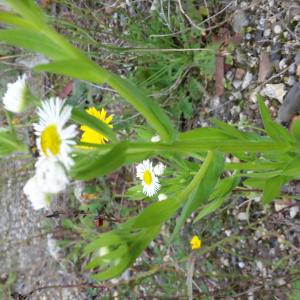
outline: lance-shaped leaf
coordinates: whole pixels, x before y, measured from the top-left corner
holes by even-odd
[[[258,95],[258,100],[259,108],[262,120],[263,120],[264,126],[267,133],[273,140],[278,142],[290,144],[294,144],[295,143],[295,139],[293,137],[284,127],[277,123],[272,120],[268,110],[264,102],[264,100],[262,96]]]
[[[45,23],[46,21],[46,17],[42,10],[41,10],[33,0],[6,0],[7,3],[19,14],[25,18],[32,21],[33,23],[41,25]]]
[[[118,144],[114,147],[107,153],[99,157],[83,156],[78,155],[75,159],[75,165],[71,171],[71,177],[82,180],[87,180],[102,176],[117,170],[123,165],[125,160],[127,147],[127,143],[123,142]]]
[[[223,171],[224,165],[224,158],[222,154],[214,151],[211,161],[210,159],[210,164],[206,167],[206,171],[201,181],[197,187],[193,191],[189,196],[184,206],[181,214],[176,223],[176,225],[173,233],[171,239],[172,240],[177,236],[181,228],[186,220],[191,214],[194,211],[208,199],[210,195],[218,181]]]
[[[210,197],[209,197],[211,201],[202,208],[200,212],[197,216],[194,221],[194,223],[199,221],[219,208],[224,202],[226,198],[231,192],[238,184],[240,180],[239,177],[236,177],[232,176],[234,177],[229,177],[219,181]]]
[[[72,120],[82,125],[85,125],[96,131],[100,133],[110,140],[114,142],[117,140],[114,131],[106,124],[102,121],[95,117],[87,113],[86,111],[78,109],[74,107],[73,106],[72,113],[72,117],[71,115]]]
[[[264,204],[268,204],[269,203],[278,196],[279,196],[280,192],[281,185],[283,184],[285,180],[284,177],[280,176],[276,176],[266,180],[264,187],[262,200]]]
[[[0,11],[0,22],[1,22],[18,27],[26,29],[35,30],[37,29],[37,25],[34,23],[30,21],[16,15],[12,13],[4,11]]]
[[[13,153],[13,152],[22,151],[26,151],[27,147],[23,143],[18,140],[15,134],[8,131],[2,129],[0,132],[0,156],[6,156]]]
[[[51,59],[65,59],[69,55],[56,42],[51,40],[45,35],[36,31],[28,29],[22,29],[16,28],[18,29],[10,29],[0,30],[0,40],[4,41],[15,46],[35,51],[45,55]]]

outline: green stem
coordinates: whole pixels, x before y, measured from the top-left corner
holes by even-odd
[[[208,151],[207,155],[204,161],[199,170],[194,177],[190,183],[178,196],[176,200],[176,202],[180,203],[180,204],[184,202],[188,197],[195,189],[201,182],[207,172],[210,165],[212,161],[213,157],[213,153],[212,151]]]

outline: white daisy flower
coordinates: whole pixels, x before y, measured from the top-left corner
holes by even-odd
[[[150,197],[157,193],[157,192],[160,188],[160,184],[158,178],[155,176],[154,169],[151,162],[148,160],[144,160],[143,162],[137,165],[136,169],[137,173],[137,177],[142,181],[143,191],[143,193],[149,197]]]
[[[41,191],[45,193],[53,194],[57,194],[65,189],[69,182],[67,176],[63,167],[59,162],[50,159],[48,160],[44,160],[39,164],[38,165],[36,169],[36,173],[37,183]]]
[[[64,102],[58,98],[52,98],[42,102],[42,105],[37,112],[40,119],[39,123],[33,124],[37,137],[37,146],[41,155],[39,159],[38,164],[45,159],[54,158],[63,163],[68,171],[74,163],[73,159],[70,156],[72,150],[71,147],[76,142],[72,140],[76,135],[76,125],[71,125],[65,128],[64,127],[68,120],[70,119],[72,107],[68,105],[64,106]]]
[[[154,168],[154,171],[155,175],[160,176],[164,173],[165,167],[166,167],[163,163],[159,162]]]
[[[26,84],[26,81],[27,77],[25,73],[22,77],[19,76],[16,82],[7,84],[7,90],[3,97],[3,101],[4,107],[5,109],[14,113],[20,113],[24,111],[28,106],[30,101],[30,95],[29,90]]]
[[[40,190],[38,183],[36,175],[28,180],[23,189],[24,193],[30,201],[34,209],[37,210],[44,208],[47,208],[49,205],[49,195]]]

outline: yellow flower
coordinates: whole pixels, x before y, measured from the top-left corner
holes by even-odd
[[[98,132],[83,124],[80,128],[83,132],[82,136],[80,141],[85,143],[100,144],[105,144],[108,140],[105,136]],[[103,108],[102,107],[101,112],[96,109],[95,107],[91,107],[91,108],[86,109],[86,112],[91,115],[95,117],[106,124],[111,128],[113,127],[110,123],[113,117],[114,116],[110,116],[106,117],[107,111]],[[82,146],[82,148],[92,148],[90,147]]]
[[[202,243],[198,236],[196,235],[194,235],[190,242],[192,250],[195,250],[201,248]]]

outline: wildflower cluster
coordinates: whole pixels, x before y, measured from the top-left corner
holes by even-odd
[[[34,131],[36,138],[36,143],[39,155],[37,162],[35,164],[35,173],[33,177],[28,180],[23,189],[24,193],[31,202],[33,208],[37,210],[48,207],[51,201],[51,196],[60,192],[66,188],[70,181],[68,173],[74,164],[72,153],[73,148],[76,144],[75,139],[77,133],[75,125],[66,126],[70,120],[72,111],[72,107],[59,98],[52,98],[36,103],[37,102],[28,87],[27,82],[28,77],[24,74],[13,83],[8,83],[7,90],[2,99],[4,108],[13,113],[23,113],[34,101],[39,107],[37,108],[38,122],[33,124]],[[108,141],[107,137],[83,124],[80,128],[82,131],[80,142],[94,144],[103,144]],[[112,128],[111,122],[113,117],[108,115],[104,108],[99,112],[94,106],[86,110],[87,113],[95,117]],[[88,149],[93,148],[88,146],[81,146],[81,148]]]
[[[36,163],[36,171],[34,177],[27,182],[24,188],[24,192],[31,202],[35,209],[43,208],[49,205],[51,195],[59,193],[65,189],[69,182],[67,174],[74,162],[71,156],[72,147],[75,143],[74,139],[77,133],[75,125],[65,126],[71,116],[71,112],[72,108],[64,103],[60,98],[52,98],[42,102],[41,106],[36,110],[40,121],[32,125],[35,128],[36,142],[39,153],[39,157]],[[40,197],[35,196],[40,194]]]
[[[25,194],[31,202],[34,209],[39,209],[48,207],[51,202],[51,196],[65,190],[70,181],[68,173],[74,164],[72,156],[72,149],[76,145],[75,138],[77,134],[76,125],[67,125],[71,117],[72,107],[59,98],[50,98],[39,103],[39,107],[37,108],[38,122],[33,124],[34,131],[36,138],[36,143],[39,155],[37,162],[35,164],[35,173],[33,177],[28,180],[23,189]],[[20,113],[26,110],[26,109],[32,101],[32,96],[26,82],[28,76],[24,75],[14,83],[9,83],[3,99],[4,108],[14,113]],[[164,173],[165,165],[160,162],[155,165],[149,160],[145,160],[136,166],[137,176],[141,181],[143,188],[143,192],[146,196],[151,197],[155,195],[160,189],[160,183],[158,177]],[[82,133],[80,141],[85,144],[105,144],[109,139],[97,131],[85,125],[80,126]],[[99,112],[95,107],[91,107],[85,110],[87,113],[101,121],[111,128],[114,126],[111,123],[113,116],[109,116],[103,107]],[[80,149],[93,149],[93,146],[81,145]],[[155,136],[151,141],[156,142],[160,140],[159,136]],[[167,196],[163,194],[163,198],[159,195],[159,201],[165,200]]]

